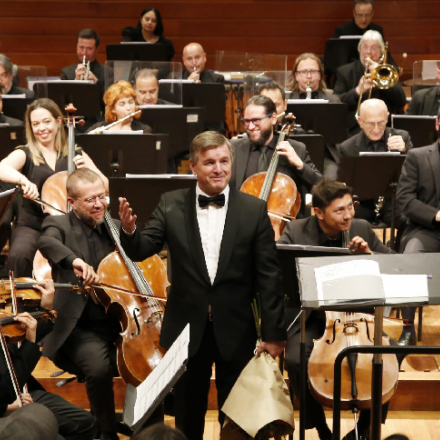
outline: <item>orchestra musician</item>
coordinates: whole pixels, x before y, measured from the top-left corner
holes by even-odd
[[[361,132],[343,142],[340,146],[340,152],[342,157],[347,156],[357,156],[362,152],[396,152],[405,153],[409,151],[413,146],[409,133],[407,131],[386,127],[389,115],[386,105],[381,99],[370,99],[361,103],[358,121],[361,128]],[[375,212],[377,200],[371,199],[362,199],[355,213],[356,218],[362,218],[368,221],[372,222],[376,220],[376,214]],[[379,214],[382,219],[387,225],[391,225],[391,217],[392,215],[390,198],[385,198]],[[396,226],[399,227],[404,220],[399,213],[400,209],[396,209]]]
[[[41,356],[41,352],[37,343],[44,334],[37,330],[43,322],[39,322],[27,312],[17,315],[16,321],[22,323],[26,329],[25,339],[19,349],[16,344],[8,344],[12,363],[20,388],[27,384],[28,391],[20,394],[25,406],[34,403],[38,403],[49,409],[58,423],[58,433],[67,440],[89,440],[93,439],[95,424],[93,415],[67,401],[59,395],[47,392],[31,374]],[[13,385],[4,355],[1,350],[0,359],[0,417],[12,414],[20,407]],[[55,291],[52,279],[36,283],[35,288],[42,294],[40,308],[51,310]],[[34,435],[21,438],[34,438]],[[2,438],[4,433],[0,428]],[[44,331],[48,330],[47,324]]]
[[[8,259],[8,269],[13,270],[16,277],[28,277],[32,276],[33,261],[37,247],[37,242],[44,216],[41,206],[33,201],[40,196],[43,185],[49,177],[58,172],[67,170],[68,143],[63,121],[63,116],[57,105],[49,99],[43,98],[35,101],[27,107],[25,118],[27,144],[18,147],[0,162],[0,180],[18,185],[23,188],[23,208],[19,215],[17,225],[12,234],[11,242]],[[83,151],[81,155],[74,156],[73,160],[77,168],[88,167],[101,174],[87,154]],[[107,187],[109,182],[106,177],[102,175]]]
[[[122,328],[115,317],[106,313],[103,306],[95,304],[87,293],[79,295],[73,294],[67,289],[58,289],[55,297],[54,308],[58,314],[53,331],[46,337],[42,354],[48,357],[60,368],[85,379],[86,389],[91,408],[101,431],[101,440],[117,440],[113,383],[113,377],[118,375],[116,360],[116,348],[114,343]],[[48,259],[52,266],[52,272],[55,282],[70,282],[76,285],[78,278],[82,278],[84,286],[95,284],[100,280],[96,271],[102,259],[115,250],[115,244],[104,221],[104,216],[107,208],[106,187],[100,175],[89,169],[83,168],[73,172],[68,178],[67,183],[68,201],[73,210],[68,214],[61,216],[49,216],[43,221],[41,237],[38,242],[38,247],[44,257]]]
[[[312,205],[316,214],[308,218],[289,222],[286,226],[283,234],[277,244],[292,244],[331,247],[343,247],[343,234],[348,230],[349,238],[348,247],[355,253],[379,253],[388,254],[392,252],[389,248],[382,244],[367,222],[361,219],[355,219],[351,188],[340,182],[324,178],[312,188]],[[299,319],[288,329],[288,339],[286,344],[285,367],[289,375],[291,390],[298,398],[301,390],[300,371],[300,332]],[[307,385],[306,388],[305,429],[317,428],[320,440],[332,440],[332,435],[327,425],[323,408],[313,397]],[[307,363],[313,348],[313,340],[318,339],[323,335],[325,328],[325,317],[321,311],[307,311],[306,330],[306,351]],[[362,411],[358,424],[359,432],[363,440],[368,432],[370,421],[370,411]],[[288,326],[293,321],[299,310],[287,308],[286,313],[286,322]],[[354,430],[345,437],[346,440],[354,440]]]
[[[439,112],[440,92],[440,86],[433,86],[428,88],[427,88],[416,91],[412,97],[405,114],[408,115],[422,115],[437,116]],[[437,79],[440,80],[440,69],[437,67]]]
[[[91,127],[87,132],[90,134],[100,134],[104,131],[105,127],[132,114],[137,110],[136,105],[136,92],[131,84],[126,81],[120,81],[111,85],[107,90],[104,96],[104,101],[106,105],[105,114],[105,121],[99,122]],[[151,127],[138,121],[140,117],[140,112],[138,114],[115,125],[107,130],[111,132],[123,131],[141,131],[144,133],[151,133]]]
[[[157,77],[155,73],[152,69],[140,69],[136,74],[135,78],[135,82],[136,100],[138,105],[174,105],[174,104],[165,100],[159,98],[159,82]]]
[[[280,157],[277,170],[290,176],[295,182],[302,199],[300,213],[304,214],[305,204],[305,194],[310,188],[323,177],[311,160],[304,144],[291,140],[282,141],[277,147],[278,135],[274,130],[277,120],[277,114],[274,102],[266,96],[254,96],[246,103],[243,122],[246,130],[246,135],[239,139],[235,139],[231,141],[235,148],[235,158],[232,169],[231,186],[239,189],[246,179],[257,172],[266,171],[272,156],[276,150]]]
[[[363,90],[363,99],[367,98],[372,87],[373,87],[371,97],[383,100],[387,106],[390,113],[395,114],[401,113],[406,103],[406,96],[399,80],[393,87],[381,90],[373,86],[370,76],[371,72],[379,65],[378,63],[385,49],[385,44],[379,32],[372,30],[368,30],[362,37],[359,42],[358,49],[360,55],[360,59],[339,68],[337,72],[337,77],[334,89],[334,93],[339,96],[340,100],[348,105],[347,122],[347,128],[351,136],[359,132],[360,129],[355,118],[359,96]],[[364,75],[366,69],[367,61],[369,71]]]
[[[3,100],[0,92],[0,124],[7,124],[10,126],[23,126],[24,124],[22,121],[11,117],[9,117],[3,114]]]
[[[26,98],[34,99],[34,92],[28,89],[16,86],[13,82],[14,78],[18,71],[18,67],[12,63],[10,59],[5,54],[0,54],[0,94],[9,95],[20,95],[25,94]]]
[[[205,66],[207,59],[206,54],[202,46],[198,43],[193,42],[186,45],[183,50],[182,60],[185,67],[182,73],[182,79],[187,79],[194,80],[195,83],[224,83],[224,77],[209,70],[205,70]]]
[[[195,136],[190,148],[190,166],[197,179],[197,187],[164,193],[144,230],[136,229],[136,218],[126,199],[120,199],[121,237],[122,245],[131,259],[140,261],[160,251],[166,241],[173,266],[170,290],[160,337],[160,345],[168,349],[186,325],[190,324],[189,358],[186,372],[175,388],[176,425],[190,440],[202,440],[212,367],[215,362],[218,397],[218,408],[221,408],[241,371],[252,357],[257,336],[250,303],[258,291],[261,304],[262,326],[262,341],[257,353],[267,350],[273,358],[284,349],[283,295],[278,286],[278,265],[273,231],[267,213],[266,203],[255,197],[242,193],[230,185],[234,147],[223,135],[208,131]],[[219,421],[223,425],[224,415],[220,410]]]
[[[165,45],[166,49],[166,57],[167,61],[171,61],[175,52],[172,41],[163,36],[164,28],[160,12],[156,7],[148,7],[142,11],[137,27],[127,27],[122,30],[123,42],[146,42],[152,44],[156,44]]]

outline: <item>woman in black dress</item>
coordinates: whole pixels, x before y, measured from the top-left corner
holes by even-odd
[[[147,42],[153,44],[161,44],[166,46],[167,61],[171,61],[175,52],[173,44],[171,41],[163,36],[164,29],[160,12],[154,7],[150,7],[143,10],[137,27],[127,27],[122,30],[123,40],[125,42]]]

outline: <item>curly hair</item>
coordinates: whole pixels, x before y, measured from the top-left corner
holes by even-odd
[[[104,103],[106,104],[105,115],[105,120],[108,122],[116,122],[116,114],[114,110],[117,101],[121,99],[126,98],[132,97],[136,101],[136,93],[132,85],[128,82],[123,80],[115,83],[108,88],[104,95]],[[140,114],[134,116],[135,120],[140,118]]]

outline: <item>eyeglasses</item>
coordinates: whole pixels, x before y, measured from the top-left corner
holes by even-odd
[[[372,13],[368,14],[360,14],[354,13],[354,15],[358,18],[363,18],[368,19],[372,18],[373,14]]]
[[[377,45],[370,46],[366,45],[362,45],[361,48],[361,50],[366,51],[376,52],[380,52],[381,51],[381,47]]]
[[[260,118],[248,119],[241,119],[242,124],[246,127],[248,127],[251,123],[255,125],[255,126],[259,126],[261,125],[261,121],[266,118],[272,117],[273,113]]]
[[[10,74],[9,72],[4,72],[0,74],[0,78],[4,80],[8,79],[8,78]]]
[[[321,72],[318,70],[300,70],[302,71],[297,71],[297,73],[304,77],[309,76],[309,75],[312,76],[317,75]]]
[[[102,201],[107,198],[105,193],[102,194],[94,197],[90,197],[86,199],[82,200],[81,201],[86,204],[89,205],[95,204],[97,200]],[[77,198],[76,200],[78,200]]]
[[[383,129],[386,127],[387,121],[380,121],[376,123],[372,122],[364,122],[361,118],[361,120],[363,123],[364,128],[368,130],[369,131],[374,129],[377,124],[377,127],[382,130]]]

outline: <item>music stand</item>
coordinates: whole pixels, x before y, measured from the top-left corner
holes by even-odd
[[[3,107],[3,113],[7,116],[24,121],[24,118],[27,106],[32,102],[33,102],[34,98],[18,97],[17,95],[13,95],[13,97],[6,95],[2,95]]]
[[[393,128],[405,130],[409,132],[413,146],[416,148],[433,144],[438,138],[438,134],[436,128],[436,124],[437,116],[409,115],[393,115],[391,117],[391,124]]]
[[[396,156],[395,155],[389,156],[384,155],[374,156],[364,155],[366,156],[345,156],[341,158],[338,176],[338,180],[345,183],[353,188],[353,192],[361,199],[384,197],[391,197],[391,208],[392,212],[391,219],[391,250],[395,248],[395,207],[397,183],[400,177],[402,166],[406,156],[402,155]]]
[[[307,133],[320,134],[324,136],[326,143],[331,144],[341,143],[347,139],[346,119],[347,115],[348,107],[345,103],[314,103],[313,100],[308,101],[304,100],[300,104],[299,100],[288,100],[287,113],[292,112],[296,118],[296,123],[300,124]]]
[[[182,104],[186,107],[202,107],[206,108],[206,122],[224,122],[225,118],[225,88],[223,84],[207,83],[196,84],[192,83],[182,83]]]
[[[7,156],[17,146],[26,144],[25,127],[23,126],[0,126],[0,156],[3,158]]]
[[[106,177],[124,177],[127,173],[142,174],[154,174],[167,172],[168,153],[168,135],[164,134],[97,134],[93,135],[85,134],[79,134],[76,138],[77,144],[83,148],[91,158],[97,167]]]
[[[312,161],[321,173],[323,173],[324,169],[325,148],[326,148],[325,138],[320,134],[302,134],[298,135],[293,135],[288,138],[305,144],[308,152]]]
[[[108,61],[116,60],[121,61],[127,60],[150,61],[167,61],[166,46],[162,44],[152,44],[140,42],[137,43],[133,42],[128,43],[114,44],[110,44],[106,46],[106,53]]]
[[[2,223],[15,197],[20,190],[20,189],[17,185],[17,187],[1,192],[0,193],[0,224]]]

